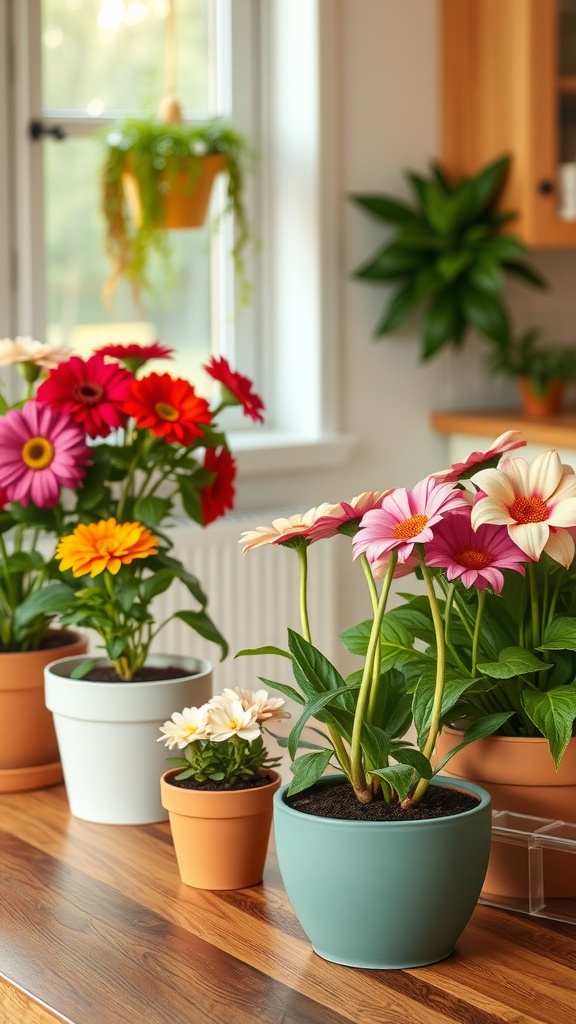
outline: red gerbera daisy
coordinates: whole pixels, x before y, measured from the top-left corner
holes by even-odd
[[[138,428],[149,429],[157,436],[165,438],[167,442],[187,446],[191,444],[193,438],[202,436],[202,425],[211,423],[212,418],[207,401],[197,396],[193,388],[185,379],[173,378],[168,374],[152,373],[139,380],[133,380],[130,393],[123,407],[126,414],[133,417]]]
[[[49,372],[48,378],[39,386],[36,397],[37,401],[45,403],[53,409],[65,413],[92,438],[108,436],[112,430],[124,425],[127,419],[122,407],[128,395],[133,376],[121,367],[106,363],[102,354],[98,353],[86,360],[75,355]]]
[[[233,483],[236,473],[236,463],[228,448],[207,449],[204,461],[204,469],[215,474],[213,481],[202,489],[200,493],[202,522],[204,526],[223,515],[226,509],[232,509],[234,504],[235,489]]]
[[[211,356],[209,361],[204,367],[205,371],[222,386],[224,404],[242,405],[244,414],[256,421],[264,422],[263,414],[264,404],[261,398],[252,390],[253,384],[248,378],[235,371],[233,371],[224,357],[216,358]]]
[[[155,359],[173,359],[173,349],[156,342],[146,345],[136,343],[120,344],[112,343],[101,347],[98,352],[103,355],[120,360],[135,375],[139,369],[149,361]]]

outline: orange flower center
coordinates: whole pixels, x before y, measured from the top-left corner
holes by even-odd
[[[176,421],[178,418],[178,410],[173,406],[167,403],[159,402],[155,406],[155,410],[158,416],[162,419],[172,422]]]
[[[428,521],[428,517],[424,514],[418,514],[397,524],[393,530],[393,538],[401,540],[408,540],[418,535],[425,527]]]
[[[516,522],[521,524],[534,523],[546,521],[549,515],[549,510],[545,501],[539,497],[533,496],[522,496],[517,498],[508,509],[509,513]]]
[[[104,395],[104,390],[102,386],[94,382],[82,382],[75,387],[74,392],[75,398],[84,405],[91,406],[96,404],[101,401]]]
[[[54,455],[54,449],[52,444],[48,439],[38,436],[29,439],[24,445],[22,451],[22,456],[23,460],[28,467],[35,470],[40,470],[49,466],[53,459]]]
[[[481,569],[490,565],[492,560],[489,552],[485,550],[471,548],[461,550],[457,556],[458,563],[463,566],[470,569]]]

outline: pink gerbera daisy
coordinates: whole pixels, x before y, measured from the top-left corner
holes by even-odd
[[[367,512],[360,523],[360,528],[353,542],[353,558],[365,551],[370,562],[375,561],[397,549],[399,562],[404,562],[412,554],[415,544],[431,541],[433,534],[432,527],[441,520],[447,512],[466,507],[469,502],[465,494],[450,484],[441,483],[428,476],[416,485],[412,491],[402,488],[394,490],[383,499],[381,507]]]
[[[67,417],[54,412],[51,408],[30,401],[23,408],[10,410],[0,421],[0,473],[3,488],[9,501],[19,502],[24,506],[32,502],[37,508],[52,508],[58,503],[61,487],[76,488],[85,475],[85,467],[90,458],[90,450],[85,442],[83,432]]]
[[[454,482],[468,478],[483,467],[488,468],[496,466],[502,455],[509,451],[525,446],[527,442],[519,436],[520,432],[516,430],[509,430],[498,436],[487,451],[474,451],[462,462],[452,464],[450,469],[432,474],[434,478],[446,482]]]
[[[365,492],[355,497],[349,502],[344,501],[331,506],[329,511],[322,516],[314,523],[310,533],[311,539],[316,540],[332,537],[339,533],[343,533],[352,536],[356,533],[361,519],[366,512],[380,507],[384,497],[391,493],[391,488],[385,491]]]
[[[571,468],[563,465],[557,452],[550,450],[539,455],[530,464],[523,458],[505,459],[498,469],[482,469],[472,480],[481,493],[472,510],[472,525],[475,530],[485,523],[506,526],[510,537],[531,560],[538,561],[543,551],[567,568],[572,564],[575,551],[574,539],[569,531],[576,526],[576,476]]]
[[[233,456],[227,448],[223,447],[219,449],[210,448],[206,450],[203,467],[207,471],[214,474],[212,482],[201,489],[200,493],[202,524],[205,526],[223,515],[227,509],[232,509],[234,505],[236,465]]]
[[[427,565],[445,568],[448,581],[460,579],[464,587],[484,590],[489,584],[495,593],[500,593],[505,582],[501,569],[510,569],[525,575],[524,563],[526,556],[510,538],[505,527],[485,524],[473,531],[470,512],[447,516],[435,529],[433,539],[426,547],[425,561]]]
[[[246,553],[256,547],[268,544],[280,544],[284,545],[297,538],[303,538],[308,544],[319,538],[313,536],[313,527],[317,520],[328,515],[333,506],[328,503],[324,503],[316,508],[312,508],[303,514],[298,514],[285,518],[275,519],[270,527],[259,527],[255,530],[243,532],[239,542],[242,546],[242,554]]]
[[[253,390],[253,385],[251,381],[237,371],[233,371],[224,357],[216,358],[212,356],[204,369],[210,376],[221,384],[223,393],[223,400],[225,404],[243,405],[243,413],[256,421],[263,422],[264,405],[262,400]]]
[[[98,353],[86,360],[75,355],[51,371],[46,381],[41,384],[37,392],[37,401],[46,403],[53,409],[63,412],[84,429],[85,433],[92,438],[108,436],[112,430],[122,426],[126,423],[126,415],[121,408],[127,396],[134,376],[118,365],[106,363],[103,354]]]

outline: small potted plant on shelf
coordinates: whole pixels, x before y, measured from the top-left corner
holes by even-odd
[[[518,380],[523,410],[528,416],[544,416],[555,415],[561,411],[566,385],[576,381],[576,345],[555,345],[537,346],[540,333],[539,329],[530,329],[516,339],[510,334],[504,343],[497,346],[487,362],[492,373],[500,373],[514,377]]]
[[[167,759],[174,767],[161,777],[162,804],[169,812],[171,829],[181,878],[185,884],[204,889],[229,889],[246,887],[261,882],[272,820],[272,798],[281,784],[280,774],[273,770],[281,760],[269,756],[263,740],[264,729],[270,722],[287,717],[282,698],[270,698],[266,690],[250,691],[226,689],[201,707],[184,708],[182,712],[174,712],[161,728],[160,738],[170,749],[179,748],[180,756]]]
[[[452,181],[438,162],[432,163],[430,176],[407,172],[406,176],[414,198],[412,204],[393,196],[377,194],[354,194],[351,200],[394,231],[392,236],[354,272],[356,277],[364,281],[395,287],[387,299],[383,315],[375,330],[376,337],[392,333],[417,311],[421,309],[421,360],[428,360],[448,345],[461,347],[470,328],[489,340],[503,343],[508,333],[508,313],[504,293],[505,278],[508,273],[537,288],[545,285],[543,278],[525,259],[526,248],[514,235],[502,232],[503,225],[515,217],[513,212],[497,212],[494,208],[509,166],[509,157],[503,157],[484,167],[474,176]]]
[[[288,650],[277,652],[291,660],[296,687],[265,680],[302,706],[302,714],[287,739],[294,779],[275,796],[276,848],[284,884],[301,924],[319,955],[339,963],[368,967],[414,967],[447,957],[469,919],[483,884],[490,847],[490,797],[484,788],[442,773],[449,759],[492,734],[516,728],[550,746],[549,763],[559,765],[571,741],[576,712],[574,679],[573,530],[576,525],[576,475],[548,452],[529,470],[523,459],[507,458],[501,463],[504,480],[492,478],[500,458],[524,443],[515,432],[506,432],[485,452],[474,452],[465,463],[421,480],[415,487],[365,493],[349,501],[323,506],[241,536],[244,553],[264,544],[295,549],[299,560],[301,631],[288,630]],[[315,544],[341,534],[351,539],[352,554],[366,577],[371,615],[339,636],[348,651],[361,657],[360,667],[345,678],[313,643],[306,599],[309,557]],[[416,573],[425,590],[388,610],[393,580]],[[438,760],[434,752],[444,726],[467,717],[472,722]],[[320,726],[298,757],[304,726],[314,718]],[[340,774],[323,777],[332,765]],[[412,725],[416,741],[406,735]]]
[[[241,298],[246,297],[247,287],[244,265],[244,254],[250,235],[245,199],[245,178],[251,157],[247,139],[223,119],[217,118],[202,124],[183,123],[178,112],[176,121],[154,119],[130,119],[113,127],[105,134],[106,152],[102,170],[102,210],[105,222],[105,246],[112,267],[105,291],[110,297],[120,277],[125,276],[130,283],[137,301],[142,288],[149,287],[148,267],[151,254],[156,252],[168,268],[170,259],[169,229],[201,227],[205,222],[214,178],[224,172],[228,177],[226,210],[233,213],[235,229],[232,256],[241,286]]]
[[[164,623],[158,622],[151,602],[177,583],[182,589],[181,607],[174,615],[199,635],[217,644],[225,656],[228,645],[207,611],[208,598],[198,578],[176,557],[169,527],[177,513],[204,528],[234,506],[235,461],[216,419],[227,405],[241,405],[248,416],[261,422],[263,403],[247,378],[232,370],[224,358],[211,358],[205,369],[220,385],[221,397],[212,408],[187,380],[164,373],[144,372],[149,359],[172,358],[169,348],[157,344],[105,345],[88,358],[65,357],[42,374],[31,359],[22,365],[36,367],[35,393],[5,413],[0,423],[0,472],[3,490],[2,526],[13,534],[2,533],[4,607],[0,619],[8,629],[7,600],[17,631],[29,621],[44,630],[50,618],[57,616],[61,625],[94,630],[101,639],[108,664],[102,684],[102,658],[48,656],[45,698],[54,718],[69,801],[76,816],[108,822],[158,820],[164,816],[157,787],[163,764],[159,756],[155,769],[144,741],[144,764],[130,783],[113,764],[116,750],[121,760],[126,744],[103,740],[100,730],[110,723],[139,724],[134,734],[158,727],[177,703],[191,703],[210,694],[211,666],[199,659],[149,655],[150,646]],[[56,551],[47,552],[48,570],[20,590],[18,573],[39,571],[38,533],[43,528],[60,538]],[[152,671],[151,663],[159,659],[176,671]],[[97,773],[92,766],[104,747],[109,752]],[[28,551],[23,545],[21,526],[31,526]],[[60,498],[65,487],[74,493],[74,501]],[[72,753],[79,754],[79,765],[70,768]]]

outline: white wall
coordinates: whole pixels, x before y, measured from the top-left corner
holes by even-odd
[[[427,365],[419,365],[418,322],[414,322],[390,338],[374,341],[371,334],[383,308],[384,288],[352,280],[351,273],[384,238],[383,227],[346,199],[353,192],[385,192],[405,196],[408,191],[402,173],[407,168],[423,171],[437,152],[439,132],[437,16],[435,0],[322,0],[340,5],[340,96],[339,150],[341,183],[338,216],[340,228],[340,274],[336,285],[341,294],[342,349],[333,353],[341,368],[340,427],[358,439],[352,456],[342,467],[239,480],[238,508],[246,509],[285,504],[301,506],[303,511],[323,501],[339,501],[369,489],[409,485],[448,462],[448,441],[428,428],[431,409],[509,405],[516,397],[511,382],[487,377],[483,367],[484,345],[473,337],[461,352],[445,352]],[[564,341],[574,338],[576,327],[576,252],[531,254],[553,285],[552,293],[543,295],[518,285],[509,291],[518,328],[543,324],[551,340]],[[363,586],[349,566],[343,547],[342,578],[342,624],[356,622],[365,612]]]

